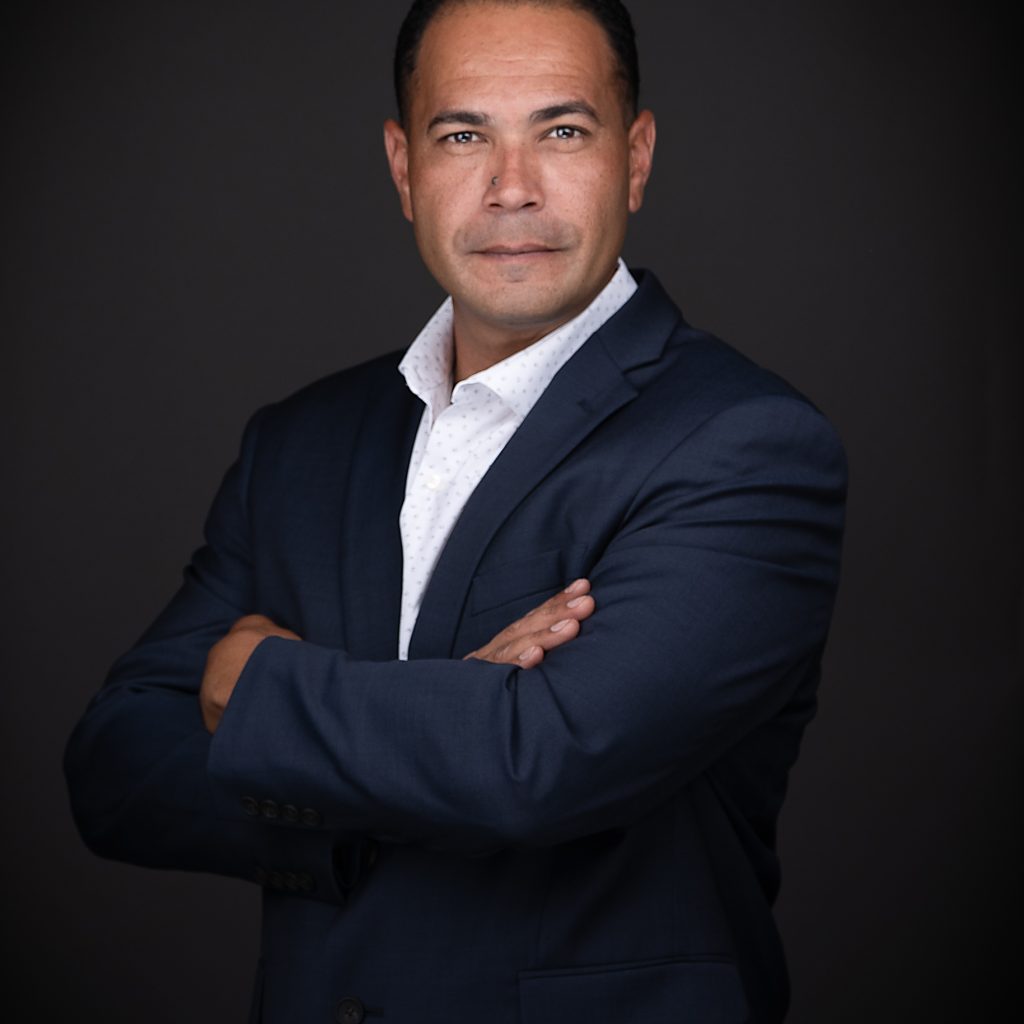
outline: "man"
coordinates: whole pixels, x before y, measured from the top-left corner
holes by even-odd
[[[194,556],[183,587],[137,646],[118,662],[69,743],[67,769],[76,816],[88,844],[101,854],[149,865],[211,871],[255,880],[264,887],[264,931],[252,1019],[275,1022],[702,1022],[781,1021],[787,1002],[785,968],[770,909],[778,886],[773,827],[815,692],[837,578],[844,483],[842,451],[825,420],[787,385],[686,323],[652,276],[619,263],[628,214],[640,208],[655,146],[654,117],[636,110],[636,62],[630,20],[619,2],[418,1],[401,30],[395,64],[401,118],[384,126],[390,170],[425,263],[451,296],[410,349],[324,380],[254,417],[209,516],[206,545]]]

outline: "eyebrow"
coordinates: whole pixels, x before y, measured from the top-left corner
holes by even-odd
[[[583,115],[599,125],[601,121],[593,107],[584,101],[579,100],[559,104],[544,108],[531,114],[530,121],[535,124],[571,115]]]
[[[491,118],[481,113],[469,111],[449,110],[440,113],[431,119],[427,127],[428,132],[438,125],[459,124],[464,124],[478,127],[492,124]]]
[[[533,112],[530,116],[530,124],[536,124],[546,122],[570,115],[582,115],[601,126],[601,121],[593,107],[584,101],[572,101],[549,106]],[[426,127],[429,134],[436,126],[457,124],[478,127],[491,125],[494,121],[491,117],[481,112],[465,110],[445,110],[434,116]]]

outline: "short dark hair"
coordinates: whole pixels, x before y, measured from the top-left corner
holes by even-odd
[[[603,28],[616,58],[618,72],[622,85],[625,110],[631,118],[636,116],[639,99],[639,65],[634,29],[629,12],[620,0],[415,0],[401,25],[397,39],[394,63],[394,82],[399,118],[404,126],[409,112],[409,85],[416,68],[418,55],[423,36],[429,24],[444,7],[482,2],[496,2],[514,5],[520,2],[546,6],[560,6],[579,10],[591,15]]]

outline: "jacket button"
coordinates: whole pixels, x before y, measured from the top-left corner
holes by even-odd
[[[306,872],[298,873],[297,879],[298,889],[304,892],[314,892],[316,885],[313,876]]]
[[[359,999],[352,997],[346,997],[339,1002],[336,1015],[336,1018],[339,1024],[362,1024],[366,1015],[365,1008]]]
[[[294,824],[298,822],[300,816],[298,808],[290,804],[286,804],[281,809],[281,815],[283,820],[291,824]]]
[[[259,804],[257,800],[249,795],[241,799],[242,810],[248,815],[254,816],[259,813]]]
[[[259,806],[260,812],[264,818],[271,820],[278,818],[280,811],[277,803],[272,800],[268,799],[261,802]]]
[[[320,825],[322,821],[322,817],[318,811],[312,808],[306,808],[301,811],[301,819],[303,824],[310,827],[316,827]]]

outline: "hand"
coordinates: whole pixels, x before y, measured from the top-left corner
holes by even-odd
[[[579,633],[580,623],[591,615],[595,609],[595,602],[590,593],[590,582],[585,579],[580,579],[501,631],[489,643],[465,656],[500,664],[512,664],[522,668],[533,668],[541,663],[546,653],[574,639]]]
[[[215,732],[239,678],[256,646],[270,635],[292,640],[302,639],[292,631],[280,627],[267,617],[260,615],[247,615],[236,621],[227,634],[211,648],[207,657],[205,670],[199,694],[200,706],[205,726],[211,734]]]

